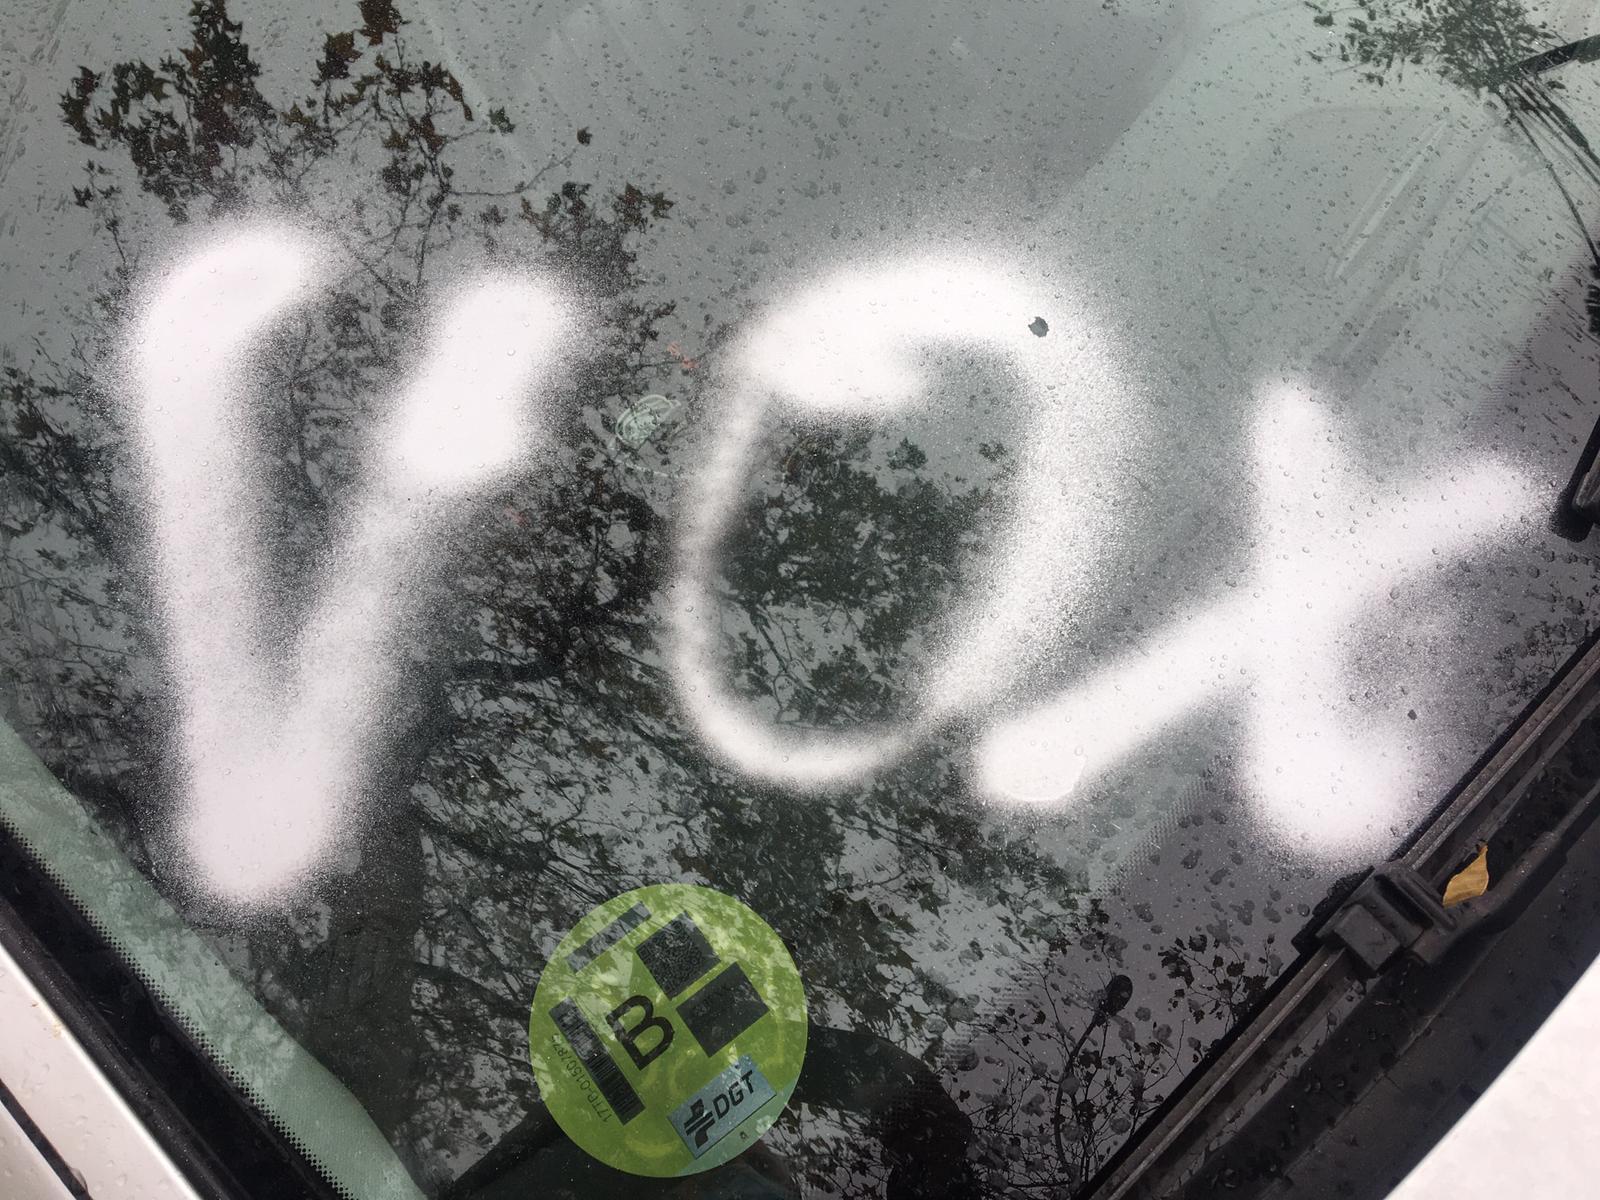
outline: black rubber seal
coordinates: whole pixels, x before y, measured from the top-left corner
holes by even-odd
[[[0,825],[0,941],[158,1143],[201,1196],[223,1200],[339,1200],[340,1195],[206,1055],[159,1000],[15,838]]]

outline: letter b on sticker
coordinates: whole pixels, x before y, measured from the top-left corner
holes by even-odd
[[[566,935],[540,976],[530,1020],[530,1053],[543,1100],[568,1137],[593,1156],[624,1171],[660,1177],[693,1173],[725,1161],[756,1141],[780,1114],[800,1073],[806,1038],[806,1005],[797,969],[781,939],[747,907],[730,897],[693,885],[669,884],[635,890],[598,907]]]
[[[671,1023],[655,1014],[650,998],[634,994],[607,1014],[607,1021],[615,1033],[618,1041],[637,1067],[641,1071],[657,1058],[673,1043],[673,1029]],[[636,1024],[630,1027],[623,1019],[628,1013],[640,1013]],[[650,1035],[654,1036],[654,1044],[642,1051],[639,1043]]]

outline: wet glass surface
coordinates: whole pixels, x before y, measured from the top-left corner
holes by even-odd
[[[424,1194],[611,1193],[617,1183],[543,1128],[527,1050],[528,1005],[546,956],[592,907],[643,884],[692,881],[738,896],[782,936],[801,971],[814,1028],[795,1102],[758,1147],[680,1194],[1063,1195],[1094,1173],[1272,981],[1319,898],[1411,831],[1593,627],[1593,551],[1551,528],[1596,417],[1594,65],[1514,72],[1516,62],[1593,33],[1584,5],[1440,5],[1436,22],[1382,2],[1360,19],[1286,3],[899,4],[857,12],[726,4],[141,6],[67,0],[16,14],[0,160],[5,205],[0,644],[8,722],[114,843],[258,1003],[356,1099]]]

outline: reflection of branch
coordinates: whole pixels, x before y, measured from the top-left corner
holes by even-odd
[[[452,679],[459,681],[494,683],[504,685],[529,685],[547,681],[560,673],[562,664],[536,655],[517,661],[476,659],[458,662],[451,669]]]
[[[466,1027],[468,1035],[473,1039],[474,1053],[488,1055],[500,1060],[518,1076],[524,1075],[529,1069],[528,1059],[522,1054],[510,1054],[487,1043],[483,1036],[482,1022],[475,1017],[459,1018],[453,1015],[429,1011],[424,1009],[418,1012],[420,1019],[442,1035],[459,1039],[462,1035],[462,1026]],[[527,1011],[519,1006],[516,1022],[518,1026],[524,1025],[527,1018]],[[437,1050],[442,1049],[438,1043],[432,1043],[431,1048]]]
[[[1600,61],[1600,35],[1565,44],[1521,60],[1500,72],[1490,88],[1502,101],[1520,132],[1524,135],[1548,170],[1588,246],[1592,262],[1600,268],[1600,249],[1589,235],[1587,225],[1549,157],[1538,143],[1521,114],[1522,108],[1532,111],[1560,138],[1568,142],[1580,157],[1579,167],[1593,182],[1600,184],[1600,159],[1572,118],[1550,93],[1550,86],[1537,77],[1551,70],[1568,64]]]
[[[1574,199],[1549,156],[1540,144],[1515,104],[1506,101],[1508,113],[1544,165],[1575,223],[1589,251],[1591,262],[1600,268],[1600,249],[1588,232],[1588,227]],[[1583,144],[1580,149],[1585,150],[1593,158],[1593,151]]]
[[[1097,1013],[1084,1028],[1070,1049],[1056,1081],[1052,1121],[1054,1142],[1058,1160],[1064,1168],[1069,1167],[1064,1142],[1064,1126],[1065,1118],[1063,1106],[1067,1081],[1075,1067],[1077,1058],[1085,1041],[1093,1030],[1104,1021]]]
[[[418,975],[442,987],[451,988],[463,985],[502,1016],[520,1022],[526,1019],[526,1009],[522,1004],[509,1000],[482,982],[447,968],[423,961],[418,961],[413,965]]]

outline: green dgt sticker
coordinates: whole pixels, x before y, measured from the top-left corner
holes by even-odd
[[[591,1156],[622,1171],[657,1177],[684,1176],[722,1164],[755,1143],[780,1115],[799,1077],[807,1042],[806,1002],[798,971],[779,936],[749,908],[730,896],[686,883],[640,887],[591,910],[563,939],[539,979],[530,1019],[530,1055],[543,1100],[565,1133]]]

